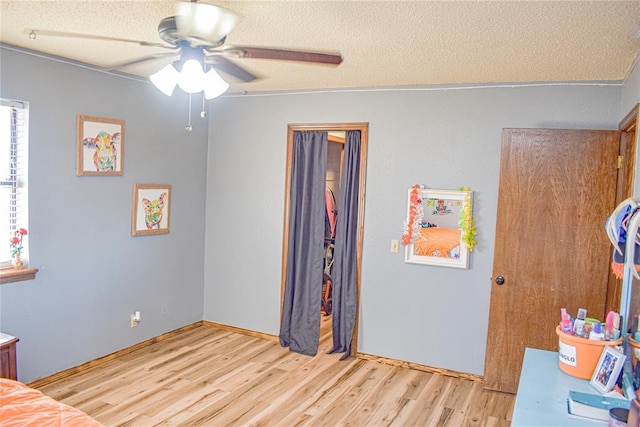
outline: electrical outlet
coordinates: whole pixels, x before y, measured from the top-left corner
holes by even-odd
[[[397,240],[391,240],[391,246],[390,251],[393,253],[398,253],[399,251],[399,241]]]

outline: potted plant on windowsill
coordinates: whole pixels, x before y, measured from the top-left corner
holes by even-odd
[[[21,228],[16,231],[14,236],[10,238],[11,248],[11,254],[14,259],[13,265],[15,270],[20,270],[25,266],[21,258],[21,252],[23,248],[22,243],[24,236],[28,234],[27,229]]]
[[[26,229],[20,228],[15,232],[13,237],[10,237],[10,251],[13,261],[10,268],[3,266],[0,270],[0,285],[17,282],[35,279],[38,269],[31,267],[25,267],[21,255],[23,248],[23,238],[28,234]]]

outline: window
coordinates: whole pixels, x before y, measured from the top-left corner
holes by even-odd
[[[1,98],[0,103],[0,268],[7,268],[11,266],[11,255],[9,238],[14,235],[16,230],[20,228],[28,228],[28,196],[27,191],[28,147],[28,103]],[[28,234],[23,241],[22,259],[28,263]]]

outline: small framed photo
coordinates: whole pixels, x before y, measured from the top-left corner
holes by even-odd
[[[134,184],[133,193],[132,228],[132,236],[166,234],[170,233],[171,185],[149,184]]]
[[[616,383],[625,361],[626,356],[612,347],[606,346],[603,350],[590,382],[593,387],[604,394],[612,390]]]
[[[100,176],[123,175],[124,137],[124,128],[125,122],[122,120],[82,115],[77,115],[77,122],[76,172],[77,176]]]

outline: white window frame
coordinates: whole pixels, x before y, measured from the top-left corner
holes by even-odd
[[[0,261],[0,269],[10,268],[12,259],[10,255],[10,238],[15,235],[15,231],[20,228],[26,228],[29,232],[28,223],[28,129],[29,107],[27,102],[0,98],[0,139],[0,186],[4,191],[9,188],[8,204],[4,198],[0,208],[4,210],[0,214]],[[28,266],[29,256],[29,235],[23,237],[21,258]]]

